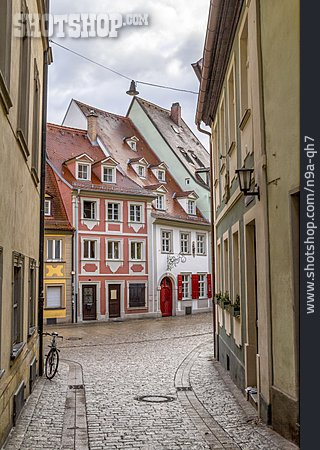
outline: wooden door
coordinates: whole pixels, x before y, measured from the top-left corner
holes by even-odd
[[[172,315],[172,284],[171,280],[167,277],[162,280],[161,286],[160,297],[160,306],[161,312],[163,317],[170,316]]]
[[[118,284],[109,284],[108,287],[109,310],[109,317],[111,318],[115,318],[120,317],[120,285]]]
[[[83,285],[82,288],[82,295],[83,315],[83,320],[96,320],[96,285]]]

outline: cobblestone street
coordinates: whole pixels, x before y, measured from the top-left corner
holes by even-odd
[[[60,354],[61,362],[58,373],[52,382],[44,378],[39,380],[4,448],[8,450],[19,449],[120,449],[216,449],[292,449],[297,448],[265,426],[258,422],[256,412],[232,383],[219,364],[213,360],[212,337],[212,318],[210,314],[174,318],[79,325],[49,328],[64,336]],[[141,401],[140,396],[166,396],[169,398],[155,397]]]

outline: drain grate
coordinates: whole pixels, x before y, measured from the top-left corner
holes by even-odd
[[[67,338],[67,340],[74,341],[78,340],[82,340],[82,337],[72,336],[71,336]]]
[[[176,400],[175,397],[170,396],[158,395],[144,395],[146,396],[141,396],[135,397],[135,400],[140,401],[151,403],[160,403],[171,402],[175,400]]]
[[[193,390],[191,386],[182,386],[180,387],[176,387],[176,390],[179,391],[191,391]]]
[[[83,389],[84,389],[84,388],[83,384],[79,384],[81,385],[70,385],[68,386],[70,390],[71,389],[76,390]]]

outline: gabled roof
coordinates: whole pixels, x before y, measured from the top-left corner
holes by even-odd
[[[168,192],[168,190],[166,186],[164,184],[158,183],[159,184],[151,185],[146,186],[146,189],[149,189],[155,191]]]
[[[143,157],[137,157],[135,158],[130,158],[128,161],[129,164],[136,163],[140,163],[145,165],[149,165],[148,164],[147,160]]]
[[[205,185],[205,183],[199,181],[195,174],[196,169],[200,167],[210,167],[210,155],[182,118],[180,127],[171,119],[171,110],[163,108],[139,97],[134,97],[127,113],[127,117],[134,101],[138,102],[141,107],[159,133],[184,166],[198,183],[209,190],[209,187]]]
[[[163,162],[158,163],[160,164],[153,165],[149,165],[150,168],[152,169],[156,168],[168,170],[168,167],[165,162],[161,161]]]
[[[46,198],[50,199],[51,203],[51,216],[45,216],[45,229],[49,230],[64,231],[72,231],[73,228],[68,219],[66,211],[61,194],[59,188],[56,175],[48,163],[46,163],[45,190]]]
[[[119,164],[115,159],[110,156],[100,161],[96,161],[93,165],[94,166],[99,164],[104,165],[110,164],[116,166]]]
[[[64,161],[64,164],[67,165],[72,162],[76,160],[81,160],[86,159],[90,162],[93,163],[94,161],[90,156],[85,153],[82,153],[77,156],[73,157],[72,157]]]
[[[175,198],[197,198],[195,199],[199,198],[199,197],[195,191],[181,191],[183,192],[179,192],[175,193]]]
[[[142,180],[128,161],[139,161],[143,158],[149,163],[148,168],[151,166],[157,167],[163,163],[144,139],[129,117],[119,116],[77,101],[73,100],[77,107],[86,118],[93,108],[97,115],[97,129],[99,137],[104,146],[108,148],[110,155],[119,162],[118,170],[120,167],[125,175],[142,189],[150,195],[154,196],[153,192],[156,186],[158,187],[162,185],[151,169],[147,169],[145,176]],[[166,218],[176,218],[188,220],[189,216],[184,210],[180,204],[172,195],[176,192],[181,192],[181,188],[171,174],[167,169],[165,187],[168,193],[167,200]],[[135,158],[132,158],[133,152],[124,140],[124,136],[136,136],[139,140],[135,154]],[[194,220],[203,223],[208,223],[197,208],[197,214]],[[94,147],[94,151],[101,151],[98,147]],[[68,121],[67,115],[64,123]]]

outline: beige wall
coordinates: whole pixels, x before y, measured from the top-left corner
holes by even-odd
[[[273,357],[273,385],[295,399],[297,384],[295,361],[294,314],[294,288],[291,231],[292,221],[290,215],[290,192],[299,189],[299,30],[299,0],[269,0],[261,2],[261,34],[264,92],[268,187],[270,252],[270,268],[272,307]]]
[[[28,280],[29,258],[36,260],[39,266],[39,227],[40,205],[40,186],[31,175],[32,139],[34,59],[36,60],[41,84],[43,75],[43,42],[40,38],[31,42],[29,125],[28,145],[30,156],[26,160],[16,137],[18,110],[19,80],[20,48],[21,40],[12,36],[11,41],[11,77],[9,89],[10,97],[13,105],[7,115],[0,97],[0,245],[3,249],[3,271],[2,302],[0,314],[1,325],[0,345],[0,370],[4,370],[0,382],[0,445],[2,444],[12,423],[13,407],[13,401],[12,396],[23,379],[26,385],[25,395],[29,395],[29,364],[37,353],[38,336],[36,332],[28,340]],[[24,275],[23,336],[24,347],[21,353],[14,361],[10,361],[11,347],[12,325],[12,251],[21,253],[25,258]],[[34,0],[28,0],[27,5],[30,12],[40,13],[38,7],[41,2]],[[12,0],[13,13],[20,12],[21,0]],[[41,117],[39,117],[39,143],[41,131]],[[40,166],[40,145],[38,162]],[[39,91],[42,92],[42,84]]]

